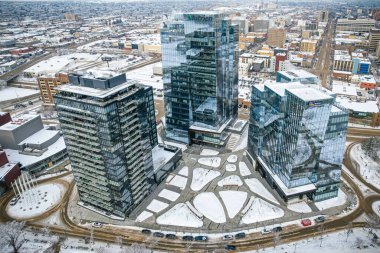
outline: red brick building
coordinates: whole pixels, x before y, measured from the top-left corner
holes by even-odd
[[[21,172],[18,164],[14,163],[9,163],[8,159],[6,155],[5,151],[0,150],[0,195],[1,195],[9,189],[11,188],[11,185],[14,180],[18,178],[21,174]]]

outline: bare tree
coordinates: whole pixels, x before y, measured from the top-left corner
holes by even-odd
[[[366,226],[369,230],[370,235],[371,234],[373,230],[378,229],[380,229],[380,217],[376,215],[372,214],[369,214],[367,219],[366,220]]]
[[[0,247],[3,249],[9,246],[13,248],[13,253],[18,253],[24,242],[24,240],[21,236],[23,235],[23,231],[25,226],[25,222],[22,222],[12,221],[5,224],[0,225]]]
[[[140,244],[134,243],[133,244],[125,249],[125,253],[150,253],[151,251],[147,249],[145,245],[144,244]]]
[[[364,244],[364,240],[358,237],[359,238],[356,238],[355,242],[354,246],[355,244],[355,247],[361,249],[362,248]]]
[[[41,232],[42,230],[42,232],[45,236],[49,236],[51,232],[49,227],[50,226],[46,225],[42,228]]]
[[[320,233],[320,247],[322,246],[322,242],[324,238],[323,235],[324,237],[325,229],[324,224],[320,224],[322,225],[318,228],[318,230]]]
[[[352,222],[349,222],[347,226],[346,239],[346,243],[348,240],[349,235],[353,233],[353,226]]]
[[[99,253],[106,253],[106,251],[105,247],[100,247],[94,250],[96,251],[94,252]]]
[[[275,247],[276,249],[276,247],[280,242],[281,241],[280,234],[279,232],[275,232],[273,236],[274,249]]]
[[[115,239],[116,244],[120,246],[121,249],[123,246],[122,237],[121,236],[117,236]]]

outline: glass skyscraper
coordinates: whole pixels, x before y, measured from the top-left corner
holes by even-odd
[[[249,125],[248,152],[252,159],[257,161],[256,168],[268,182],[286,200],[293,198],[302,198],[306,196],[310,199],[317,201],[337,196],[338,192],[348,119],[348,113],[344,108],[335,103],[335,95],[327,91],[314,88],[298,83],[272,83],[263,85],[256,85],[252,87],[251,112]]]
[[[161,39],[165,106],[166,128],[166,137],[187,143],[199,143],[223,146],[228,136],[224,130],[230,121],[236,118],[238,109],[238,26],[231,24],[231,20],[227,18],[225,14],[214,12],[201,12],[197,13],[175,14],[164,22],[161,29]]]
[[[155,187],[152,154],[152,148],[157,145],[157,137],[152,88],[133,81],[127,81],[124,74],[111,77],[100,77],[73,75],[69,76],[70,84],[58,87],[59,93],[54,96],[60,124],[66,144],[80,200],[85,203],[110,213],[123,217],[129,214],[135,206],[139,204]]]

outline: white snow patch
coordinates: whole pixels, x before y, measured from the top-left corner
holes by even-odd
[[[200,155],[207,156],[214,156],[219,154],[219,152],[214,150],[208,149],[203,149],[200,154]]]
[[[251,173],[246,163],[244,162],[239,162],[239,170],[242,177],[243,175],[243,177],[251,175]]]
[[[186,204],[182,203],[178,203],[168,211],[157,218],[156,221],[158,224],[167,225],[179,226],[190,227],[202,227],[203,223],[203,221],[196,216],[189,208]]]
[[[302,213],[307,213],[312,212],[312,210],[309,206],[308,204],[303,201],[295,203],[293,203],[288,205],[287,208],[295,212]]]
[[[27,89],[23,88],[11,87],[6,87],[0,90],[0,102],[1,102],[14,99],[22,98],[28,96],[35,95],[39,93],[39,90]]]
[[[254,178],[249,178],[251,179],[245,179],[246,184],[247,184],[251,191],[264,198],[276,204],[280,204],[279,203],[275,198],[264,186],[258,179]]]
[[[151,217],[152,215],[153,217],[153,213],[152,213],[148,211],[144,211],[136,218],[136,222],[142,222],[147,219]]]
[[[217,157],[212,157],[208,158],[202,158],[198,159],[198,163],[200,163],[200,164],[212,167],[217,168],[219,167],[221,162],[221,158]]]
[[[178,173],[180,175],[188,177],[186,176],[188,176],[188,172],[189,170],[187,166],[183,167]]]
[[[235,175],[231,175],[231,176],[226,177],[222,179],[218,182],[218,186],[222,187],[227,186],[239,186],[243,185],[243,183],[239,176]]]
[[[232,150],[235,151],[233,152],[241,150],[246,149],[248,142],[248,126],[243,132],[240,138],[235,146],[236,147]]]
[[[374,203],[373,201],[372,207],[373,211],[380,217],[380,201],[375,201]]]
[[[233,163],[237,162],[237,156],[235,155],[230,155],[227,160],[229,163]]]
[[[248,224],[268,220],[279,218],[283,216],[284,216],[284,211],[280,208],[273,205],[266,201],[259,198],[253,197],[254,198],[250,207],[243,217],[242,218],[241,223]]]
[[[344,192],[340,189],[339,189],[337,197],[321,201],[317,202],[315,202],[315,204],[319,210],[323,210],[334,207],[342,205],[346,202],[346,196]]]
[[[166,180],[167,184],[172,185],[178,187],[182,190],[186,187],[187,179],[186,177],[178,176],[180,175],[175,175],[171,174],[171,176],[170,174]]]
[[[226,219],[222,205],[214,193],[210,192],[203,192],[196,196],[193,201],[195,208],[206,217],[212,221],[216,223],[225,223]]]
[[[227,171],[231,172],[236,171],[236,165],[232,164],[227,164],[226,167],[226,171]]]
[[[247,194],[246,192],[238,191],[220,191],[219,194],[222,199],[225,206],[226,207],[229,218],[233,218],[236,216],[243,206],[247,198]]]
[[[221,173],[217,171],[207,169],[199,168],[195,168],[193,171],[193,176],[191,184],[191,186],[190,186],[193,191],[198,191],[200,190],[207,184],[215,178],[219,176]]]
[[[164,189],[157,195],[160,197],[164,198],[168,200],[173,201],[177,200],[180,195],[179,193],[169,190],[165,189]]]
[[[159,212],[168,207],[168,204],[165,203],[154,199],[146,208],[151,211],[155,212],[155,213]]]

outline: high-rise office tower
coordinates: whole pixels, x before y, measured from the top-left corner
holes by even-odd
[[[328,20],[329,12],[325,10],[324,11],[320,11],[318,15],[318,21],[321,22],[327,22]]]
[[[125,74],[112,76],[69,75],[70,84],[57,87],[59,93],[54,96],[57,112],[69,155],[75,180],[78,190],[80,201],[110,213],[124,217],[130,213],[134,207],[140,203],[155,187],[151,148],[157,145],[157,138],[152,88],[133,81],[126,81]]]
[[[227,125],[237,116],[238,104],[238,26],[231,24],[231,20],[226,15],[216,12],[201,12],[197,13],[175,14],[168,21],[164,22],[161,31],[162,56],[166,126],[166,137],[187,143],[199,143],[218,146],[223,146],[228,136],[224,131]]]
[[[248,153],[252,161],[257,161],[256,168],[285,201],[295,198],[300,199],[307,197],[315,201],[319,201],[337,196],[339,187],[341,168],[346,137],[346,132],[348,121],[348,114],[346,110],[335,103],[335,95],[325,90],[321,90],[298,83],[273,83],[262,85],[256,85],[252,87],[251,106],[248,140]]]

